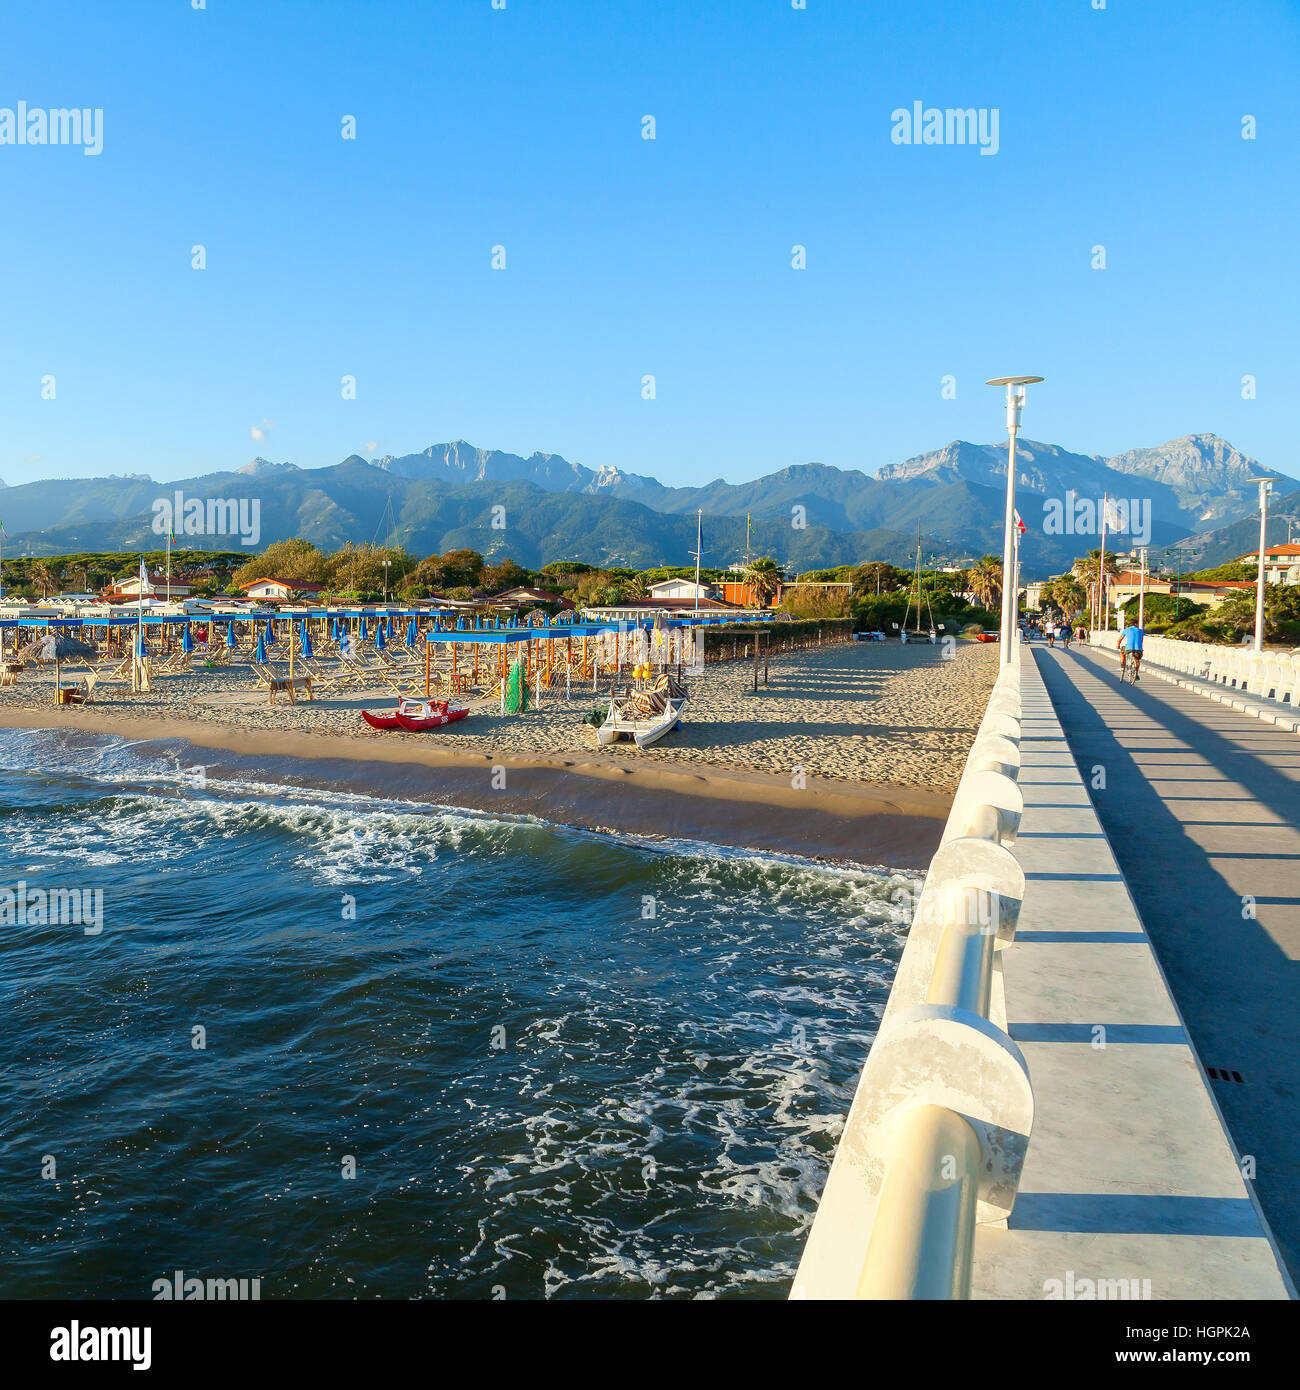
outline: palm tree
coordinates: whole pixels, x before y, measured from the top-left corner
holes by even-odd
[[[758,557],[751,562],[748,572],[748,580],[753,589],[761,607],[767,606],[779,587],[783,577],[782,571],[771,557]]]
[[[992,555],[986,555],[968,571],[968,585],[980,606],[992,612],[1000,603],[1003,585],[1001,560]]]
[[[43,561],[38,561],[31,566],[30,573],[31,582],[40,588],[42,599],[46,598],[59,587],[59,580],[49,564]]]
[[[1086,590],[1071,573],[1060,577],[1054,581],[1051,587],[1052,600],[1067,619],[1073,618],[1083,607],[1087,599]]]
[[[1090,621],[1101,612],[1098,605],[1101,569],[1101,549],[1095,549],[1088,552],[1087,556],[1076,559],[1072,572],[1086,589],[1086,595],[1090,613]],[[1114,554],[1106,554],[1104,570],[1104,581],[1107,585],[1118,573],[1118,563]]]

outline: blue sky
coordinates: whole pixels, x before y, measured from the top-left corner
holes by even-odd
[[[807,460],[868,470],[956,439],[1004,439],[995,374],[1037,372],[1024,434],[1103,455],[1197,431],[1217,432],[1270,466],[1296,474],[1300,5],[1268,0],[1233,6],[1196,0],[887,4],[871,0],[628,0],[427,0],[423,3],[170,3],[11,7],[0,57],[0,108],[102,107],[104,152],[0,144],[0,477],[7,482],[132,471],[169,479],[238,466],[257,454],[310,467],[454,439],[652,473],[669,483],[746,479]],[[892,143],[891,112],[915,102],[999,110],[999,151]],[[807,270],[791,269],[793,245],[807,247]],[[207,269],[191,269],[192,245],[206,247]],[[356,117],[356,141],[340,138],[343,116]],[[1256,117],[1257,139],[1241,139],[1243,115]],[[356,400],[341,398],[342,376],[356,376]],[[1106,270],[1090,268],[1095,244],[1106,246]],[[506,247],[506,270],[491,269],[493,246]]]

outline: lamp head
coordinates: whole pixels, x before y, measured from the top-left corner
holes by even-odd
[[[1007,428],[1012,434],[1019,428],[1025,399],[1025,386],[1040,382],[1044,379],[1039,376],[1009,376],[991,379],[985,384],[1006,387]]]

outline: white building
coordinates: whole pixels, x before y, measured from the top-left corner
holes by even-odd
[[[703,583],[697,585],[694,581],[680,578],[667,580],[648,586],[647,592],[653,600],[694,600],[697,596],[702,599],[711,599],[716,597],[715,586]]]

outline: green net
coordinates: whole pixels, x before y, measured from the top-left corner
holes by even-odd
[[[507,680],[505,696],[505,708],[507,713],[514,714],[526,711],[529,706],[529,695],[524,660],[518,657],[512,665]]]

